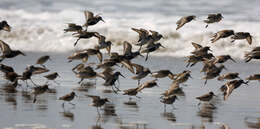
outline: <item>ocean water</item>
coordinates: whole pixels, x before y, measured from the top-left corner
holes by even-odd
[[[96,31],[107,37],[107,40],[111,40],[114,44],[112,50],[115,51],[120,51],[123,49],[120,43],[126,41],[133,43],[137,43],[137,33],[131,30],[131,27],[150,29],[158,31],[167,38],[160,41],[167,48],[154,53],[154,55],[164,55],[178,57],[187,56],[192,49],[191,41],[206,45],[211,46],[215,55],[228,54],[237,58],[243,58],[244,52],[248,51],[254,47],[259,45],[260,36],[259,27],[260,18],[258,17],[260,10],[258,6],[260,3],[258,0],[250,0],[250,2],[242,0],[221,0],[215,1],[199,0],[195,1],[191,0],[179,1],[152,0],[124,0],[119,2],[115,0],[97,0],[93,1],[89,0],[77,0],[73,1],[65,0],[54,1],[50,0],[2,0],[0,7],[1,20],[7,20],[12,27],[12,33],[0,32],[0,38],[10,44],[12,48],[27,51],[56,52],[65,52],[92,47],[97,43],[97,39],[84,39],[80,41],[76,48],[72,47],[75,40],[69,33],[64,34],[63,31],[67,24],[72,22],[83,25],[85,21],[83,11],[88,10],[92,11],[96,14],[101,14],[106,23],[99,23],[93,27],[89,27],[89,31]],[[230,39],[221,40],[214,44],[209,42],[212,35],[216,32],[224,29],[233,29],[236,31],[243,31],[250,32],[253,37],[253,44],[249,45],[245,40],[230,43]],[[207,29],[202,21],[206,18],[208,13],[219,13],[223,13],[224,19],[219,23],[210,25]],[[189,23],[179,30],[175,32],[176,22],[181,16],[194,15],[198,17],[196,21]]]

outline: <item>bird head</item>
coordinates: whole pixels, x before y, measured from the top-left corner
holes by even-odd
[[[0,23],[3,24],[3,30],[10,32],[11,31],[11,27],[8,25],[7,20],[6,22],[5,20]]]

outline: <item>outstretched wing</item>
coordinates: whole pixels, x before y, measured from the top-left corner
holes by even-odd
[[[12,51],[9,46],[8,44],[1,40],[0,41],[0,48],[3,54],[7,54],[11,52]]]
[[[87,11],[88,10],[84,11],[85,18],[86,22],[90,19],[92,19],[94,16],[93,12]]]
[[[131,54],[132,50],[132,46],[129,42],[125,41],[124,40],[123,46],[124,48],[123,53],[124,55]]]
[[[192,44],[196,51],[197,50],[199,49],[202,48],[202,46],[194,42],[192,42]]]

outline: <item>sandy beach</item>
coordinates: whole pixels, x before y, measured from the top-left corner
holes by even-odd
[[[14,93],[9,93],[2,89],[0,91],[1,115],[3,119],[0,120],[1,128],[23,129],[24,128],[52,128],[56,129],[69,128],[96,128],[112,129],[117,128],[127,128],[136,129],[144,128],[148,129],[167,128],[175,128],[186,129],[192,126],[199,127],[203,124],[208,128],[219,128],[222,124],[226,124],[231,128],[248,128],[245,122],[245,118],[249,117],[250,121],[254,121],[259,115],[258,91],[260,90],[259,83],[253,81],[249,83],[249,86],[245,85],[234,91],[227,101],[223,101],[223,97],[218,89],[226,82],[220,82],[215,79],[209,80],[207,85],[203,86],[204,82],[201,78],[203,74],[199,72],[203,65],[199,64],[188,69],[192,70],[191,76],[194,78],[189,80],[183,88],[185,95],[180,97],[174,104],[175,109],[168,105],[165,113],[163,105],[160,101],[160,94],[164,92],[170,85],[172,81],[167,78],[158,80],[159,87],[155,87],[150,89],[146,89],[137,95],[142,99],[133,99],[137,105],[126,105],[125,102],[128,102],[128,96],[124,96],[120,91],[118,95],[108,91],[112,89],[102,86],[103,80],[98,78],[96,85],[87,87],[83,90],[74,90],[80,87],[78,80],[70,69],[79,62],[68,63],[66,57],[70,53],[62,53],[58,54],[50,54],[53,60],[46,64],[51,72],[59,72],[61,77],[57,79],[58,85],[54,83],[50,83],[50,87],[56,89],[56,93],[48,93],[38,96],[38,101],[34,104],[30,93],[18,88],[18,91]],[[185,68],[184,58],[160,57],[153,56],[150,61],[144,62],[144,58],[139,57],[134,61],[152,69],[154,71],[165,68],[169,69],[174,73],[181,72]],[[257,73],[256,69],[258,68],[259,62],[251,62],[246,64],[241,60],[236,60],[239,63],[227,62],[226,66],[229,72],[240,72],[241,79],[251,74]],[[18,73],[24,70],[27,64],[33,64],[36,58],[47,53],[28,53],[26,57],[17,58],[16,60],[6,60],[5,63],[12,64],[16,68]],[[92,100],[86,97],[85,94],[98,95],[109,98],[112,101],[102,108],[100,117],[99,118],[95,107],[89,106]],[[213,91],[219,96],[213,99],[216,109],[212,109],[207,105],[201,105],[199,109],[197,105],[199,101],[194,98],[208,92]],[[133,74],[119,67],[119,69],[126,78],[120,78],[120,89],[127,89],[137,87],[137,81],[130,79]],[[65,104],[64,110],[61,105],[62,101],[57,100],[59,97],[72,91],[73,89],[78,96],[72,102],[76,104],[75,108],[69,104]],[[38,84],[44,84],[45,80],[40,75],[32,78]],[[5,80],[1,80],[1,88],[3,88],[6,82]],[[93,57],[88,62],[97,62],[97,59]],[[141,81],[143,82],[153,79],[149,77]],[[26,64],[18,64],[22,61],[26,62]],[[163,66],[158,62],[163,62]],[[85,84],[90,81],[84,81]],[[26,84],[21,82],[22,86]]]

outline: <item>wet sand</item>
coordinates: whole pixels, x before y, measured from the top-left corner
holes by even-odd
[[[33,99],[29,92],[21,92],[21,89],[14,93],[9,93],[3,90],[6,81],[2,79],[0,82],[1,86],[0,95],[0,117],[0,128],[26,129],[35,128],[48,128],[59,129],[70,128],[81,129],[85,128],[100,129],[100,128],[107,129],[159,129],[157,128],[165,129],[172,128],[185,129],[189,128],[193,125],[198,128],[203,124],[208,129],[220,128],[220,124],[224,123],[232,129],[244,129],[249,128],[245,122],[245,118],[249,117],[251,121],[255,121],[255,117],[260,117],[260,105],[259,101],[260,97],[259,90],[260,92],[259,82],[255,81],[250,82],[249,86],[243,85],[232,93],[226,102],[224,101],[219,90],[220,86],[225,83],[215,80],[209,80],[206,86],[203,86],[204,82],[202,79],[203,74],[199,72],[202,66],[199,62],[195,67],[189,68],[192,71],[191,76],[194,78],[189,80],[183,88],[185,95],[180,97],[174,104],[175,110],[169,105],[164,113],[164,107],[160,101],[160,94],[164,92],[170,85],[172,81],[167,78],[158,80],[159,87],[155,87],[151,89],[144,89],[143,92],[138,94],[141,98],[140,100],[135,98],[132,100],[136,102],[136,105],[126,105],[125,102],[128,102],[128,96],[121,95],[123,93],[116,94],[109,92],[110,88],[106,88],[101,84],[105,82],[99,78],[96,85],[87,87],[83,90],[74,90],[81,86],[77,83],[80,79],[76,78],[71,70],[72,67],[81,62],[78,61],[67,62],[66,57],[71,53],[63,53],[61,54],[51,54],[52,60],[45,65],[50,69],[50,72],[58,72],[61,77],[56,80],[60,83],[60,86],[54,83],[50,83],[50,87],[56,89],[56,93],[48,93],[38,96],[38,101],[34,104],[32,103]],[[160,57],[153,56],[146,63],[142,57],[138,58],[132,61],[138,63],[150,68],[153,72],[161,69],[169,69],[174,73],[178,73],[186,69],[184,61],[184,58]],[[228,70],[221,73],[234,72],[239,72],[242,79],[252,74],[260,73],[259,68],[260,62],[251,62],[246,64],[241,60],[237,60],[238,64],[229,61],[225,64]],[[6,60],[2,63],[13,66],[18,73],[21,73],[27,65],[35,63],[36,59],[47,53],[25,53],[29,56],[23,57],[19,57],[12,60]],[[86,97],[85,94],[96,95],[109,98],[111,102],[102,108],[100,117],[99,118],[95,107],[89,106],[92,100]],[[137,81],[130,79],[134,75],[123,68],[116,68],[121,71],[126,78],[120,78],[120,89],[122,90],[137,87]],[[196,106],[199,102],[194,98],[208,92],[212,91],[219,96],[213,100],[216,107],[215,109],[211,108],[207,105]],[[62,101],[57,100],[59,97],[71,92],[73,89],[79,97],[76,98],[71,102],[77,105],[74,107],[66,102],[64,110],[62,107]],[[49,74],[48,73],[35,76],[33,78],[37,84],[45,84],[45,79],[41,76]],[[98,62],[96,57],[90,57],[88,62]],[[149,77],[140,82],[153,79]],[[20,82],[24,87],[26,83]],[[85,80],[84,83],[90,82]]]

